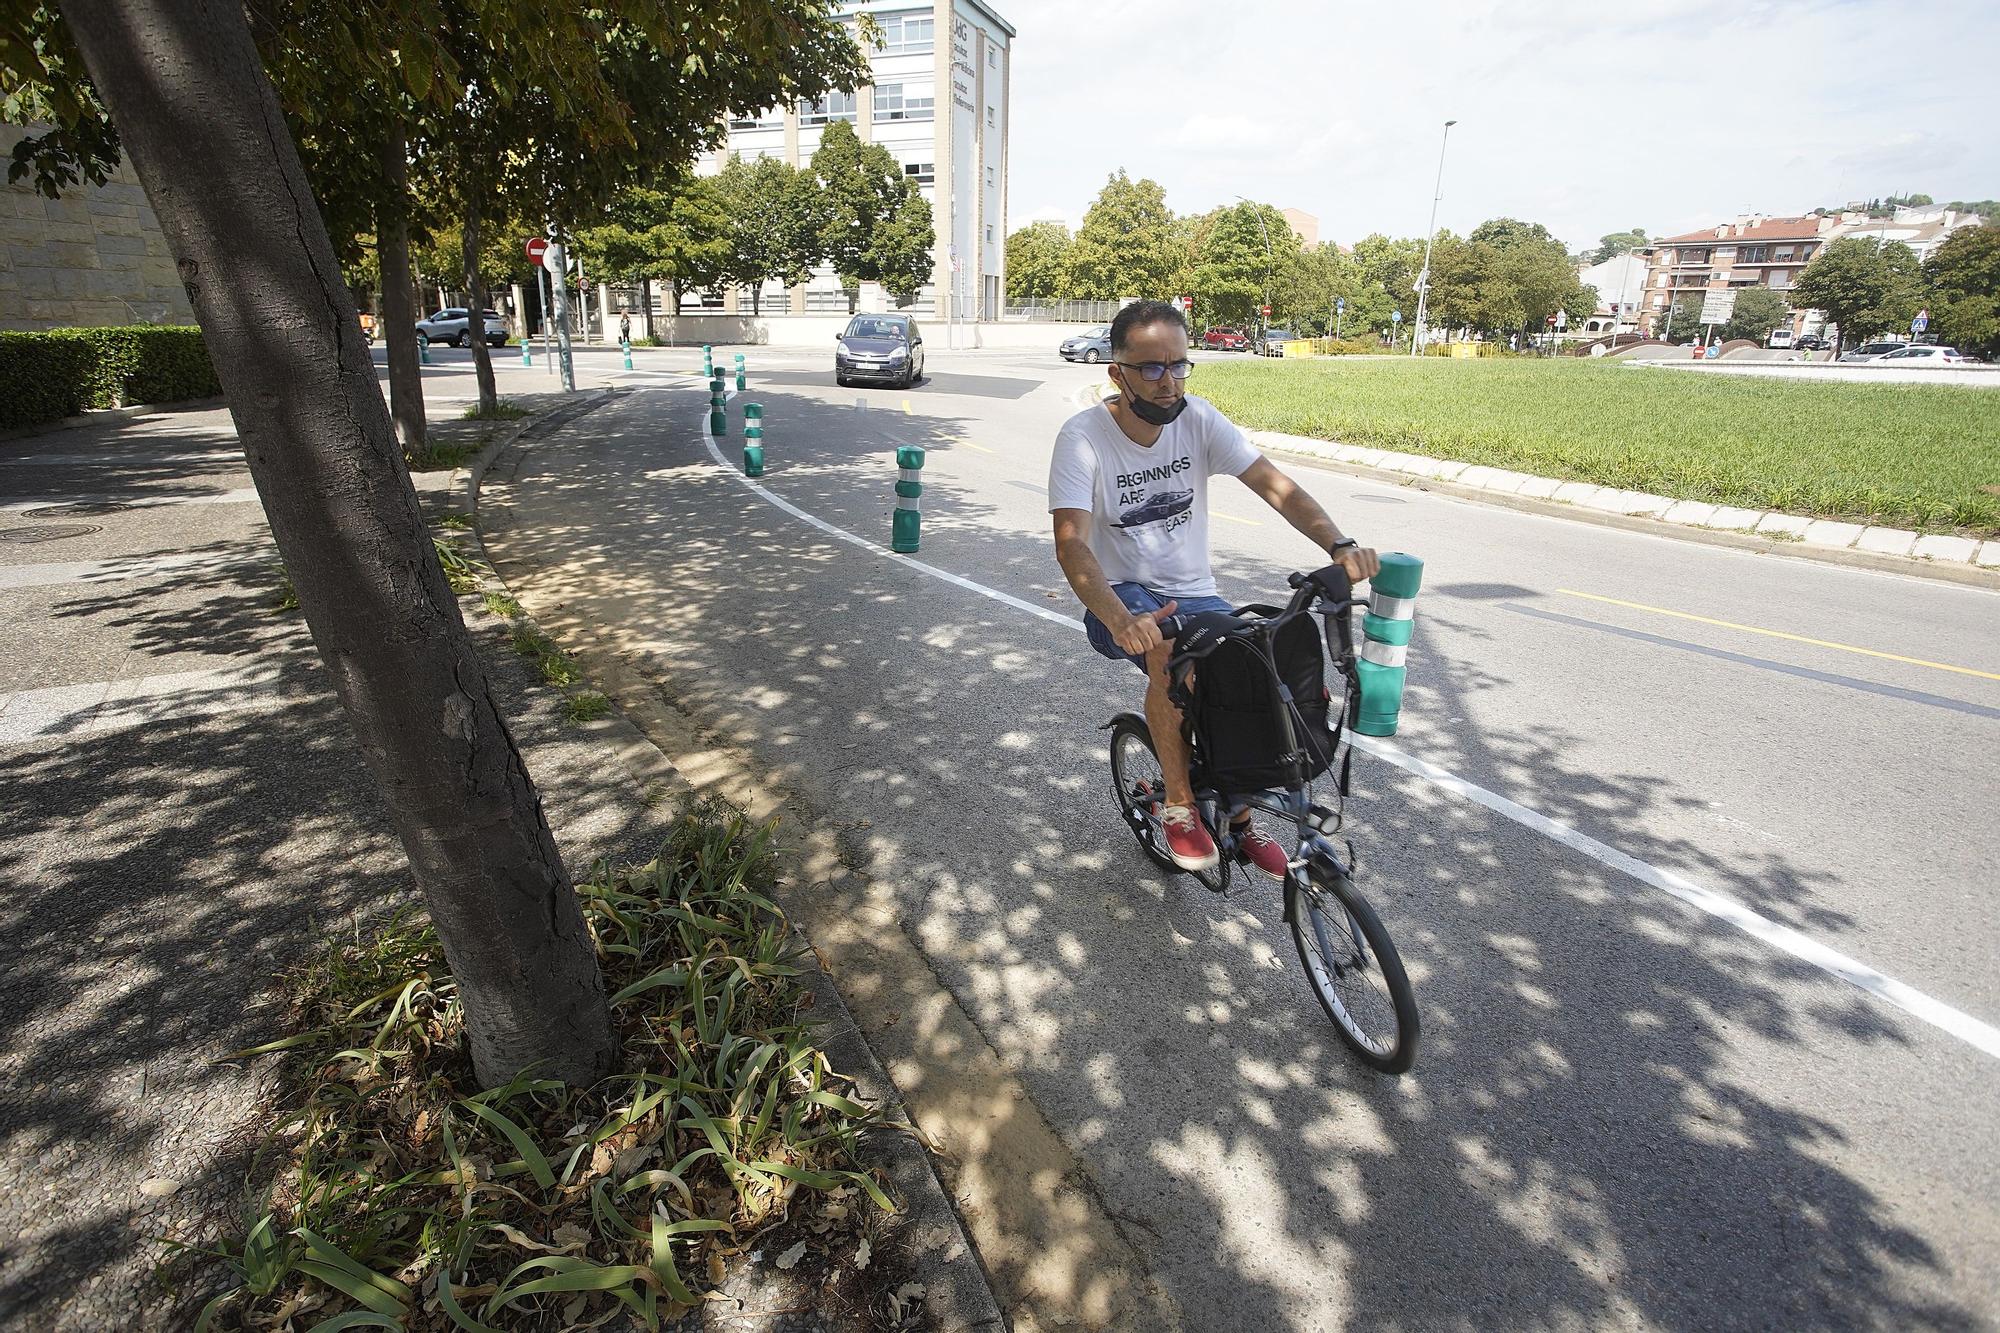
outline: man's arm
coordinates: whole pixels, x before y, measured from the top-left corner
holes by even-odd
[[[1103,622],[1121,648],[1130,653],[1143,654],[1164,641],[1157,626],[1160,620],[1174,613],[1177,603],[1171,602],[1150,617],[1135,617],[1125,606],[1111,586],[1087,541],[1090,511],[1072,508],[1059,508],[1052,511],[1057,558],[1072,589],[1083,604]]]
[[[1379,568],[1379,559],[1373,550],[1356,546],[1334,550],[1335,546],[1345,539],[1343,533],[1314,498],[1266,458],[1262,456],[1239,475],[1239,479],[1284,518],[1288,524],[1343,566],[1354,581],[1358,582],[1371,577]]]

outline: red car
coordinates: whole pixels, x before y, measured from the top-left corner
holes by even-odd
[[[1246,351],[1249,347],[1249,340],[1243,331],[1234,328],[1220,327],[1212,327],[1207,330],[1203,338],[1203,347],[1209,350]]]

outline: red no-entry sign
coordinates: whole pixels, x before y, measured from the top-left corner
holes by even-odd
[[[1272,307],[1268,305],[1262,305],[1260,308],[1260,314],[1264,317],[1269,317],[1272,312]]]
[[[536,265],[540,265],[549,244],[548,239],[541,237],[533,237],[526,242],[525,249],[527,257]]]

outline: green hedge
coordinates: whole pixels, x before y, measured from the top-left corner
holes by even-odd
[[[90,409],[142,403],[168,403],[217,396],[222,392],[198,327],[137,325],[131,326],[51,330],[46,332],[0,332],[0,429],[30,427],[54,422]]]

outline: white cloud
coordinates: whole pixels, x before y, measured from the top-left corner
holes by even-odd
[[[1974,0],[1937,0],[1916,20],[1907,8],[1873,0],[1686,0],[1671,8],[1640,11],[1575,0],[1476,0],[1423,4],[1108,0],[1081,10],[1072,0],[994,0],[1015,27],[1010,195],[1074,226],[1108,175],[1119,168],[1160,181],[1177,211],[1199,211],[1243,195],[1318,215],[1323,238],[1351,241],[1372,230],[1419,235],[1428,215],[1443,119],[1454,116],[1438,222],[1460,232],[1498,214],[1535,219],[1575,246],[1636,224],[1660,234],[1688,230],[1743,211],[1794,212],[1859,196],[1921,189],[1941,199],[1993,197],[2000,189],[2000,145],[1988,129],[1987,91],[2000,53],[2000,7]]]

